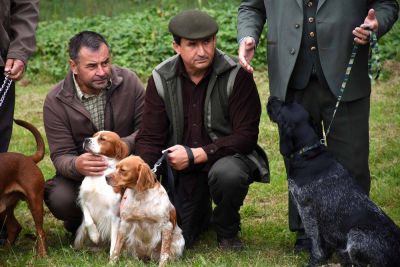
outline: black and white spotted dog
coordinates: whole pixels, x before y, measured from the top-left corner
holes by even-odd
[[[309,266],[315,266],[330,258],[334,251],[338,254],[345,265],[364,266],[400,266],[400,229],[377,205],[373,203],[339,162],[320,143],[319,138],[313,128],[307,111],[297,103],[285,103],[271,96],[268,103],[267,108],[270,119],[278,124],[280,139],[280,153],[289,160],[288,180],[289,190],[297,205],[307,235],[311,238],[312,244]]]

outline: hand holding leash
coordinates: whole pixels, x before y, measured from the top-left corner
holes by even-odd
[[[25,69],[25,63],[22,61],[18,59],[8,58],[10,59],[7,59],[4,70],[8,75],[10,80],[16,81],[20,80],[22,77],[24,73]]]
[[[370,9],[367,16],[364,21],[364,23],[354,29],[352,33],[353,33],[355,37],[354,40],[355,43],[361,45],[366,45],[370,43],[371,33],[372,32],[376,33],[378,30],[379,23],[376,17],[374,9]]]

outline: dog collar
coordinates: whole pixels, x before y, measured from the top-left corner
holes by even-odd
[[[302,148],[298,151],[290,155],[290,158],[292,158],[296,156],[300,156],[307,152],[316,148],[320,146],[321,144],[321,142],[318,142],[314,144],[313,145],[304,147]]]

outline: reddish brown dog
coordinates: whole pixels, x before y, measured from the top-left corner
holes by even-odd
[[[13,244],[21,230],[21,226],[16,219],[14,215],[14,210],[19,200],[26,200],[34,220],[37,234],[37,254],[42,257],[47,255],[45,240],[45,234],[43,228],[43,219],[44,211],[43,206],[44,178],[42,172],[36,164],[44,158],[44,142],[38,130],[31,124],[21,120],[14,120],[17,124],[31,131],[35,138],[37,145],[37,150],[35,154],[31,156],[26,156],[22,154],[10,152],[4,153],[0,153],[0,222],[5,222],[7,230],[7,246]]]

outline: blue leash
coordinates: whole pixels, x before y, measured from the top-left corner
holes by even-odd
[[[370,47],[368,61],[368,74],[370,79],[378,80],[380,74],[381,68],[379,53],[379,49],[376,35],[373,31],[369,31],[369,39]],[[335,116],[343,95],[345,89],[347,84],[357,51],[358,51],[358,44],[354,43],[351,55],[345,74],[337,100],[335,108],[330,122],[323,139],[321,139],[321,144],[327,145],[326,139],[331,129]],[[373,63],[372,56],[375,55],[375,66],[376,64],[375,70],[376,74],[374,78],[372,75],[372,61]]]

